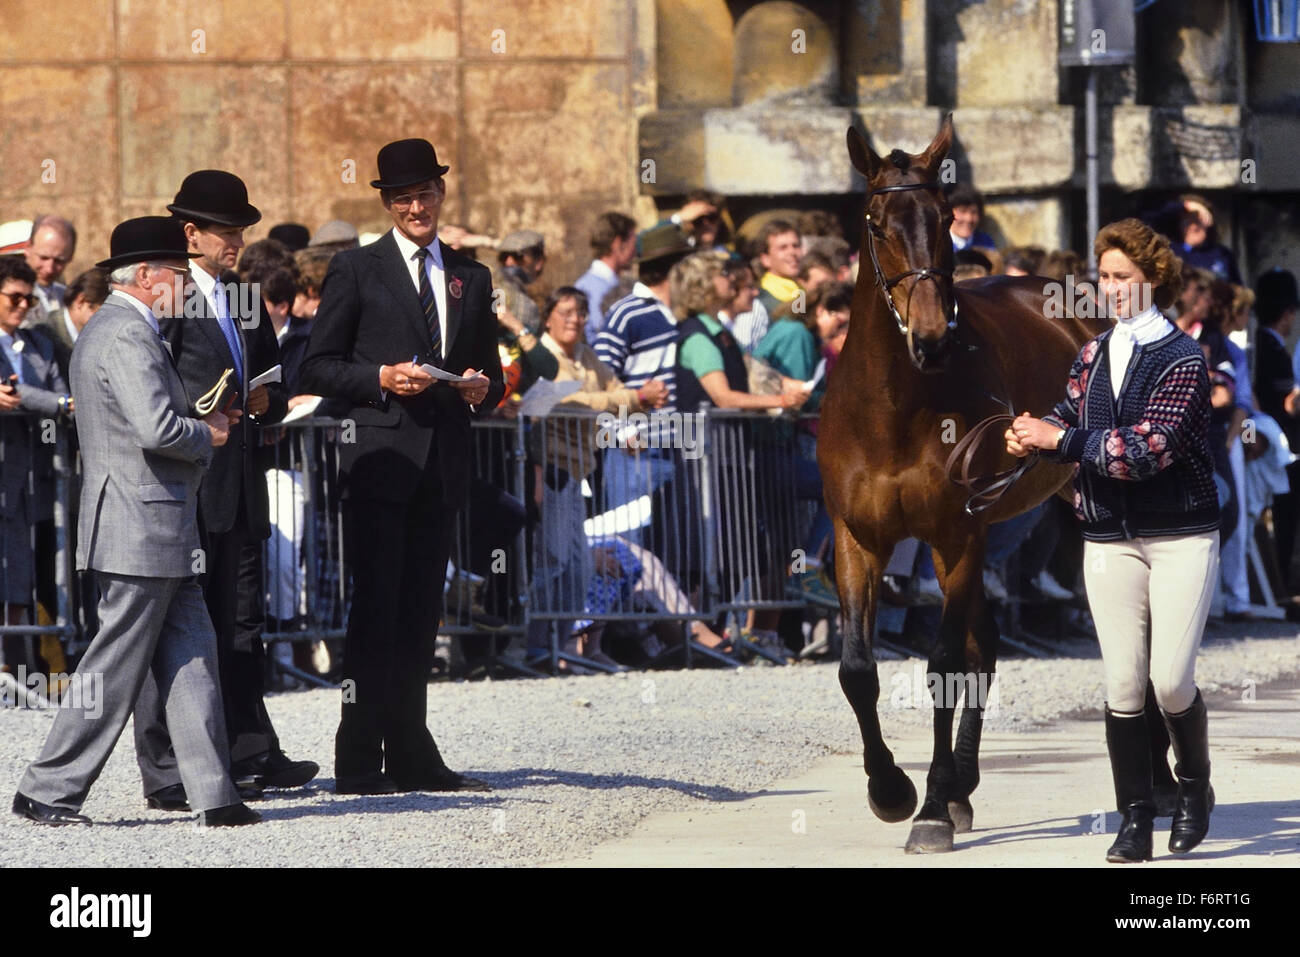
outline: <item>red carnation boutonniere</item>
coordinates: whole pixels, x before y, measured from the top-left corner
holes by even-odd
[[[448,283],[448,291],[453,298],[460,299],[463,293],[463,282],[459,277],[455,277]]]

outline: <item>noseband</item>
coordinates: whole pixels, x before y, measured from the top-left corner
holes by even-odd
[[[868,250],[877,283],[881,290],[886,303],[898,326],[900,332],[905,336],[910,336],[910,321],[906,323],[893,302],[891,289],[905,278],[915,275],[918,282],[929,279],[938,283],[942,277],[952,281],[952,271],[935,267],[908,270],[887,279],[878,260],[872,231],[869,227],[866,231]],[[878,194],[919,189],[942,189],[941,183],[935,181],[885,186],[867,192],[867,201]],[[956,330],[957,304],[954,296],[953,301],[953,317],[947,324],[949,330]],[[869,209],[865,218],[869,225],[873,222]],[[909,296],[909,321],[911,301]]]

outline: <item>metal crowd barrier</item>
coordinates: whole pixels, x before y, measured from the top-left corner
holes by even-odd
[[[12,670],[38,666],[37,655],[43,651],[51,672],[66,672],[61,642],[73,653],[85,645],[82,603],[71,598],[82,591],[70,585],[78,581],[75,570],[75,539],[73,520],[77,489],[73,431],[64,418],[18,411],[0,413],[0,635],[4,638],[5,663]]]
[[[638,416],[625,410],[603,413],[558,407],[539,417],[493,417],[473,424],[471,507],[456,516],[440,634],[455,638],[468,657],[522,675],[556,670],[562,661],[599,670],[613,670],[578,653],[571,638],[594,623],[680,626],[685,665],[702,655],[734,666],[737,659],[691,639],[690,623],[731,617],[733,647],[745,613],[803,607],[808,603],[790,584],[790,568],[818,506],[795,481],[799,469],[807,470],[811,441],[804,425],[791,416],[708,408],[697,415]],[[336,478],[338,449],[346,423],[318,416],[263,430],[261,445],[273,530],[265,546],[266,638],[279,670],[315,684],[328,683],[274,650],[277,645],[324,642],[337,662],[351,601]],[[62,638],[73,656],[85,647],[93,630],[94,600],[73,600],[77,458],[69,424],[42,416],[0,416],[0,467],[6,535],[25,534],[27,548],[54,550],[55,585],[49,624],[0,622],[0,635],[32,641],[45,634]],[[29,464],[44,455],[53,500],[44,540],[10,519],[20,493],[34,499],[37,480]],[[530,661],[507,653],[504,643],[525,644],[535,652]],[[535,526],[524,521],[530,499],[541,501]],[[753,652],[781,661],[769,648],[748,645]]]

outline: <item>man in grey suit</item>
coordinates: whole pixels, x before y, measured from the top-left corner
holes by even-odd
[[[84,466],[76,564],[96,571],[100,589],[100,628],[77,669],[79,680],[103,685],[94,714],[87,708],[61,707],[40,755],[27,769],[13,802],[13,812],[42,824],[90,824],[79,811],[118,740],[150,669],[159,688],[184,786],[202,826],[253,824],[261,817],[241,803],[228,771],[228,749],[217,676],[215,634],[194,575],[199,546],[196,512],[198,484],[215,448],[229,438],[229,419],[215,411],[200,419],[190,416],[190,401],[158,329],[156,314],[182,308],[188,252],[180,225],[168,217],[143,217],[118,224],[111,237],[111,257],[97,265],[112,270],[113,293],[84,329],[72,358],[71,374]]]

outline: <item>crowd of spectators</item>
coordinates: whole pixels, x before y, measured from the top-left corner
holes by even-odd
[[[639,231],[635,218],[616,210],[596,215],[589,236],[592,260],[577,276],[549,275],[545,236],[527,228],[496,239],[453,224],[441,227],[442,241],[485,261],[493,271],[500,356],[508,388],[496,415],[516,417],[544,379],[558,415],[527,419],[526,487],[507,490],[505,462],[496,463],[473,498],[469,518],[476,558],[448,575],[473,583],[463,603],[485,633],[498,631],[520,597],[498,588],[489,602],[481,593],[491,544],[509,545],[526,528],[531,604],[549,612],[513,643],[490,638],[487,649],[527,668],[549,657],[552,628],[572,673],[665,661],[688,640],[716,655],[783,657],[820,650],[804,642],[798,612],[757,611],[712,622],[701,617],[704,515],[697,461],[684,453],[683,416],[704,408],[769,411],[775,418],[746,429],[737,447],[754,474],[728,474],[711,508],[726,521],[743,503],[728,500],[748,488],[756,550],[746,551],[738,529],[720,528],[715,553],[720,569],[744,566],[747,579],[736,591],[802,601],[812,608],[835,609],[832,536],[816,465],[817,411],[848,331],[858,261],[838,217],[822,209],[757,215],[736,229],[724,196],[704,190],[689,194],[678,211]],[[1273,269],[1248,290],[1216,233],[1214,207],[1201,196],[1186,196],[1149,216],[1184,260],[1184,288],[1170,318],[1202,344],[1212,375],[1215,466],[1223,511],[1221,612],[1231,619],[1253,614],[1246,554],[1270,502],[1277,576],[1287,597],[1300,507],[1300,468],[1290,450],[1300,438],[1300,356],[1285,349],[1298,303],[1292,274]],[[74,422],[75,408],[66,385],[77,335],[110,292],[106,275],[93,269],[64,281],[78,241],[74,225],[54,215],[33,220],[17,253],[0,257],[0,413],[2,558],[0,589],[6,624],[49,622],[55,607],[52,455],[31,412]],[[257,285],[280,347],[282,374],[298,416],[331,416],[331,404],[297,389],[297,374],[332,254],[370,240],[345,221],[330,221],[313,231],[285,222],[242,250],[237,278]],[[984,583],[990,598],[1066,602],[1082,613],[1079,539],[1068,507],[1055,499],[991,529]],[[275,530],[268,546],[268,629],[290,633],[306,619],[300,570],[305,528],[336,506],[327,483],[308,489],[283,427],[261,434]],[[995,275],[1087,280],[1085,260],[1073,250],[999,245],[987,231],[980,193],[962,186],[949,192],[955,282]],[[942,601],[927,548],[897,552],[884,586],[885,599],[912,605]],[[7,636],[3,664],[56,672],[65,664],[58,641]],[[596,413],[653,413],[614,443],[598,442]],[[283,645],[275,655],[302,670],[325,670],[309,644]],[[801,527],[777,551],[775,527],[791,499],[800,504]],[[608,611],[623,604],[661,613],[638,627],[609,623]],[[594,517],[635,512],[612,531],[591,533]],[[84,614],[93,616],[93,596],[78,595]]]

